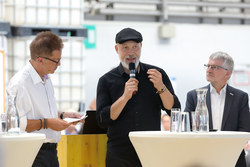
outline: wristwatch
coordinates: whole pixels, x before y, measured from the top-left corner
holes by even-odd
[[[166,88],[165,84],[164,87],[159,91],[156,92],[159,94],[163,93],[166,89]]]
[[[64,112],[63,111],[60,115],[60,119],[63,119]]]

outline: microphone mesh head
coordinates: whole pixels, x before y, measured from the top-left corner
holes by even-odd
[[[129,70],[135,70],[135,64],[136,63],[133,62],[129,63]]]

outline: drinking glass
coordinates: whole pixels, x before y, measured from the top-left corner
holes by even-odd
[[[1,113],[0,122],[1,126],[0,127],[1,127],[1,131],[0,132],[4,134],[7,132],[7,115],[5,113]]]
[[[182,132],[190,132],[190,124],[189,113],[187,112],[181,112],[180,115],[180,120],[179,131]]]
[[[192,126],[192,131],[195,132],[196,132],[196,120],[195,111],[191,111],[190,113],[191,117],[191,126],[192,124],[191,128]]]
[[[171,111],[171,115],[170,128],[170,132],[179,132],[180,115],[180,108],[172,108]]]

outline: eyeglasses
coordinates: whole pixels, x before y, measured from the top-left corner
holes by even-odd
[[[206,70],[210,68],[211,70],[215,70],[216,71],[220,69],[220,68],[225,70],[229,70],[221,66],[217,65],[204,64],[204,67]]]
[[[60,62],[61,58],[57,61],[49,58],[47,57],[39,56],[38,59],[40,57],[51,61],[57,64]]]

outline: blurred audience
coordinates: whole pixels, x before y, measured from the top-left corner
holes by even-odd
[[[161,116],[161,120],[162,126],[164,131],[169,131],[170,129],[170,123],[171,117],[169,115],[165,114]]]
[[[246,162],[246,166],[249,167],[250,167],[250,139],[247,144],[246,144],[244,148],[245,152],[246,156],[245,154]]]
[[[94,98],[89,106],[90,110],[96,110],[96,98]]]

